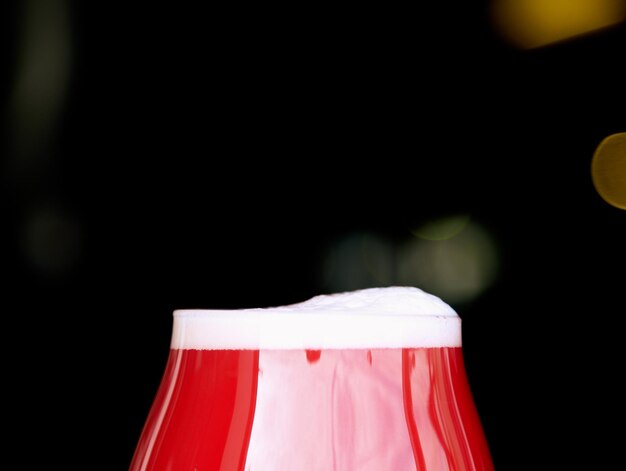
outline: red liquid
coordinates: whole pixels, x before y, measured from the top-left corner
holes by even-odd
[[[135,471],[378,471],[494,470],[467,382],[460,348],[418,348],[412,349],[331,350],[172,350],[163,380],[140,440],[130,470]]]

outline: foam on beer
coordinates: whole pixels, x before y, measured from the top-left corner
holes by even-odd
[[[438,298],[414,287],[368,288],[358,291],[318,296],[302,303],[271,308],[230,310],[178,310],[174,312],[172,348],[179,349],[298,349],[369,348],[448,347],[461,346],[461,320],[451,307]]]

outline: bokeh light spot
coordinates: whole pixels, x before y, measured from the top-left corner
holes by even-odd
[[[394,270],[395,256],[393,246],[377,236],[369,233],[354,233],[346,236],[335,243],[326,254],[323,265],[323,271],[324,285],[332,291],[345,291],[392,284],[394,280]]]
[[[29,215],[23,227],[22,240],[22,245],[26,258],[35,269],[42,274],[53,276],[64,275],[75,265],[81,250],[81,231],[78,223],[57,209],[53,208],[42,208]]]
[[[11,114],[12,128],[11,133],[17,157],[22,159],[22,163],[29,163],[36,158],[54,134],[56,123],[60,117],[70,78],[72,48],[70,30],[70,5],[68,0],[24,0],[20,5],[22,16],[20,24],[20,45],[17,55],[15,82],[11,99]]]
[[[492,9],[495,25],[512,44],[523,49],[535,48],[583,34],[616,24],[626,19],[626,3],[622,0],[492,0]]]
[[[471,301],[487,289],[494,281],[497,275],[498,257],[495,244],[491,237],[481,226],[472,222],[454,237],[444,240],[435,240],[413,239],[400,249],[398,260],[398,280],[400,284],[417,286],[438,296],[451,303],[463,303]]]
[[[471,302],[493,284],[497,275],[499,261],[497,248],[492,236],[481,226],[466,216],[447,217],[432,221],[425,225],[424,233],[431,238],[407,236],[406,240],[393,242],[372,233],[355,233],[344,236],[328,248],[321,267],[324,284],[329,291],[345,291],[378,286],[401,285],[418,287],[443,298],[447,302],[455,304]]]
[[[460,233],[468,224],[470,220],[470,215],[456,215],[438,219],[426,223],[411,232],[417,237],[428,240],[445,240],[453,237]]]
[[[618,133],[605,138],[598,147],[593,157],[591,170],[593,183],[600,196],[608,203],[620,209],[626,209],[626,133]]]

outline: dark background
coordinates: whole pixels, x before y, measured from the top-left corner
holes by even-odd
[[[12,1],[2,11],[3,149],[1,240],[7,374],[12,378],[22,420],[15,424],[14,439],[43,451],[30,457],[79,469],[126,469],[167,359],[173,308],[235,308],[287,304],[332,290],[323,277],[323,262],[339,239],[353,233],[375,233],[394,244],[427,220],[452,214],[469,214],[497,243],[498,273],[495,282],[471,301],[454,304],[464,321],[464,348],[468,373],[497,469],[559,469],[591,459],[600,470],[616,457],[617,440],[603,425],[607,417],[621,418],[623,388],[616,383],[623,370],[618,323],[624,313],[626,213],[607,205],[594,190],[590,174],[591,157],[603,137],[626,130],[624,57],[626,33],[623,25],[535,50],[521,51],[504,42],[491,25],[485,2],[438,2],[407,11],[309,6],[208,8],[190,4],[120,4],[68,3],[71,58],[66,90],[50,130],[22,135],[12,102],[20,64],[24,9]],[[12,347],[27,345],[25,357]]]

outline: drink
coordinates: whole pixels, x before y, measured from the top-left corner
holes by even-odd
[[[172,348],[164,377],[131,465],[131,471],[160,470],[280,471],[493,470],[491,460],[465,376],[460,341],[460,319],[441,301],[413,288],[385,288],[317,298],[298,305],[266,310],[222,311],[178,311],[175,318]]]

